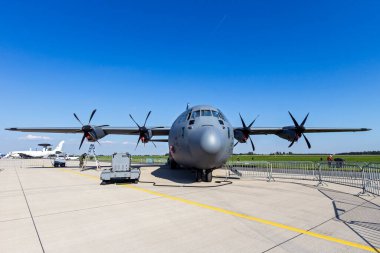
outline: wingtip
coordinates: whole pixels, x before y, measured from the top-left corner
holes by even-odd
[[[15,127],[11,128],[5,128],[5,130],[12,131],[17,131],[17,128],[13,128]]]

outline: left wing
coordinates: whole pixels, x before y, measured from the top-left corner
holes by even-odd
[[[307,137],[303,134],[308,133],[315,133],[338,132],[352,132],[367,131],[372,130],[367,128],[307,128],[304,126],[309,115],[308,113],[300,125],[289,111],[288,112],[294,124],[293,126],[287,126],[279,128],[264,127],[258,128],[257,127],[253,128],[252,127],[257,117],[247,126],[241,115],[239,114],[242,123],[242,127],[234,127],[234,138],[238,141],[235,143],[235,147],[239,143],[246,143],[249,138],[253,151],[255,148],[253,142],[250,135],[264,135],[273,134],[278,136],[291,142],[290,147],[302,137],[304,137],[305,140],[309,149],[312,147]]]
[[[304,133],[318,133],[339,132],[356,132],[365,131],[369,131],[372,129],[366,128],[311,128],[307,127],[303,132]],[[284,131],[292,130],[292,128],[284,127],[275,128],[271,127],[257,127],[249,129],[249,135],[261,135],[276,134],[280,134]],[[242,131],[244,129],[241,127],[234,127],[234,130]]]

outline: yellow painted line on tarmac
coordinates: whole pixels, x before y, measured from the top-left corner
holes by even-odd
[[[365,245],[325,235],[298,228],[267,220],[236,212],[213,206],[174,196],[158,192],[128,184],[121,184],[119,186],[143,192],[160,197],[202,208],[233,216],[249,220],[279,228],[313,237],[340,244],[372,252],[380,252],[380,248],[375,248]],[[98,176],[89,175],[75,171],[70,170],[62,169],[62,171],[97,180],[100,180]]]

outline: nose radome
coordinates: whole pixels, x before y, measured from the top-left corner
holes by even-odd
[[[222,143],[220,133],[214,129],[210,128],[211,129],[208,129],[204,132],[203,133],[200,140],[200,146],[203,151],[209,154],[214,154],[219,153],[222,147]]]

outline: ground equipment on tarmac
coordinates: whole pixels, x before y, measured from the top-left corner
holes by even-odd
[[[131,165],[131,155],[128,153],[115,153],[112,157],[112,168],[110,169],[104,169],[100,175],[100,179],[105,183],[115,181],[131,181],[135,183],[137,183],[139,179],[140,175],[140,169],[138,168],[132,168]]]

